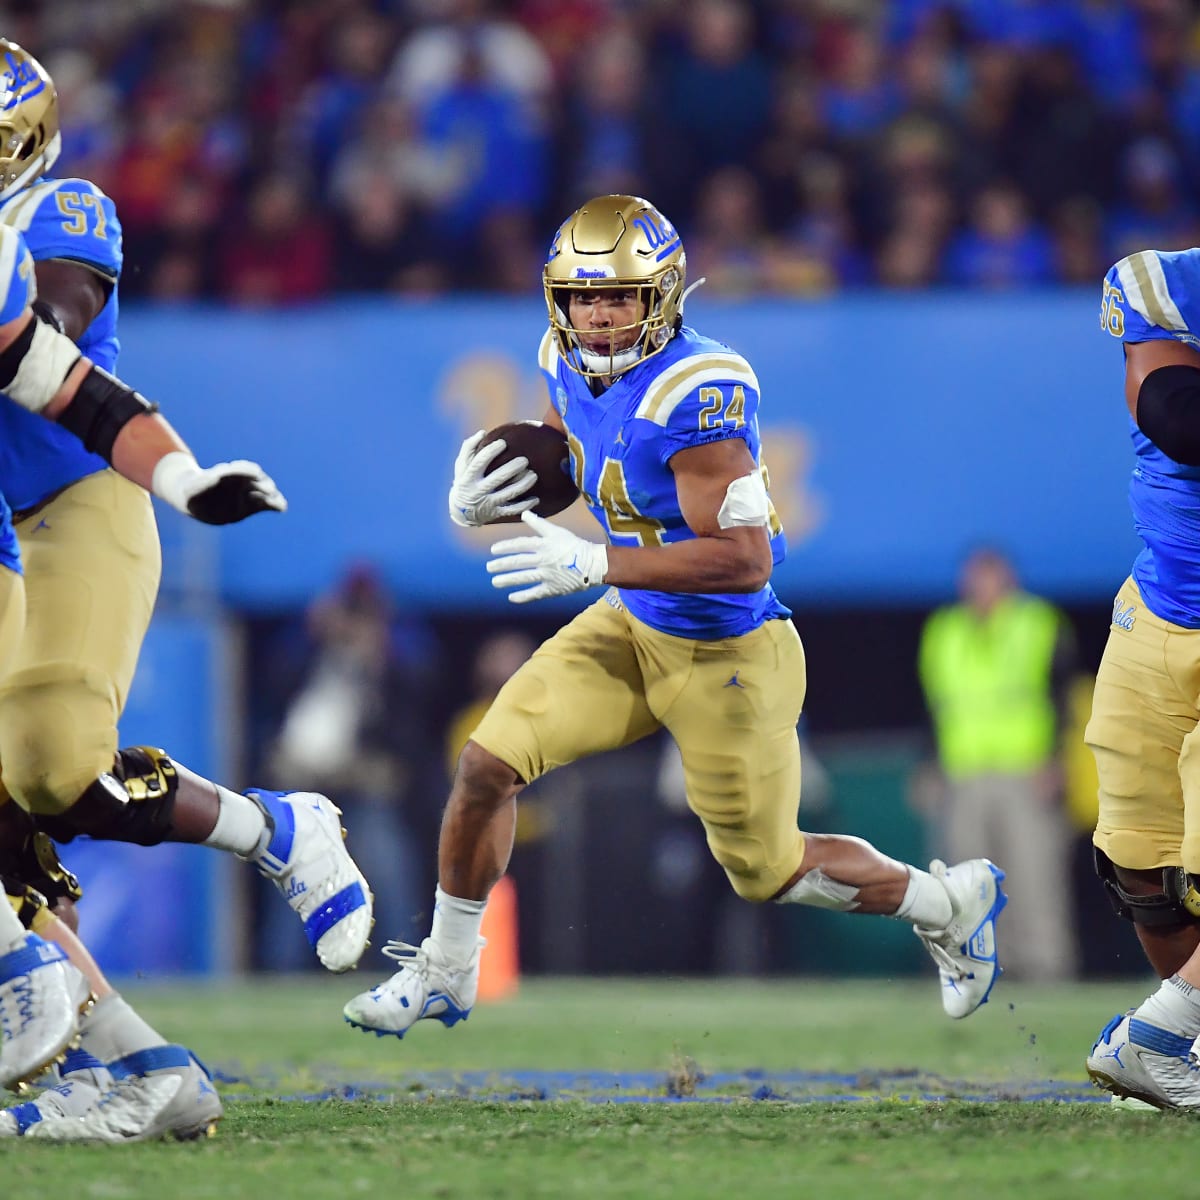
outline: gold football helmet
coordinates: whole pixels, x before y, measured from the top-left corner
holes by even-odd
[[[573,370],[588,378],[617,375],[665,348],[681,323],[687,261],[680,237],[668,220],[643,198],[627,195],[607,195],[593,198],[571,215],[557,230],[542,276],[550,323],[561,359]],[[614,343],[609,353],[600,354],[583,347],[568,315],[571,292],[636,287],[641,303],[641,316],[636,323],[607,330]],[[636,329],[637,339],[627,348],[616,349],[615,342]]]
[[[0,37],[0,201],[31,183],[53,166],[61,150],[61,140],[56,89],[48,74],[36,59],[16,43]]]

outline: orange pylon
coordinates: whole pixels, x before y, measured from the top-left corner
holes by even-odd
[[[490,892],[480,932],[488,941],[481,954],[478,999],[481,1003],[505,999],[515,994],[519,985],[519,963],[517,897],[516,885],[511,876],[504,875]]]

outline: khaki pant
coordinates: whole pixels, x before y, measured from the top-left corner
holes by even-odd
[[[70,807],[100,774],[111,770],[117,743],[117,721],[124,706],[157,593],[161,564],[157,532],[149,494],[109,469],[78,481],[16,524],[24,560],[27,609],[24,637],[0,684],[0,769],[5,790],[23,807],[35,813],[57,814]]]
[[[1099,779],[1099,814],[1094,841],[1114,863],[1133,870],[1183,865],[1189,872],[1200,873],[1200,635],[1156,617],[1143,603],[1136,585],[1128,579],[1116,597],[1122,623],[1112,625],[1095,686],[1092,715],[1084,735],[1095,756]]]
[[[595,753],[628,745],[660,728],[667,728],[682,753],[688,803],[704,824],[710,849],[740,896],[757,902],[769,899],[790,879],[803,858],[803,837],[797,825],[800,790],[800,755],[796,727],[807,687],[801,642],[791,622],[774,620],[747,634],[713,641],[679,638],[656,631],[629,615],[611,591],[544,643],[505,685],[471,737],[529,782],[552,769]]]

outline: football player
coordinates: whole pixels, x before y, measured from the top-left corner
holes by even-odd
[[[36,287],[33,260],[19,231],[0,224],[0,392],[0,409],[16,405],[39,418],[48,418],[78,438],[129,481],[150,489],[195,518],[217,525],[240,520],[256,512],[287,507],[282,496],[257,464],[241,461],[203,469],[154,406],[114,376],[96,367],[70,340],[35,313]],[[76,1034],[82,1008],[92,1002],[88,965],[68,962],[83,951],[46,940],[34,928],[39,904],[4,872],[6,903],[0,905],[0,1084],[19,1088],[61,1054]],[[19,550],[7,502],[0,491],[0,672],[8,670],[23,638],[26,603]],[[136,1057],[117,1066],[142,1089],[174,1097],[194,1063],[171,1060],[161,1051],[152,1061]],[[100,1032],[117,1022],[127,1038],[141,1022],[117,997],[102,1016],[100,1004],[90,1014]],[[49,876],[55,873],[54,855],[44,853],[50,842],[30,849],[38,870]],[[75,881],[59,870],[68,893]]]
[[[166,840],[201,843],[241,855],[272,879],[300,919],[323,965],[337,972],[353,967],[365,947],[371,924],[371,894],[343,843],[339,812],[327,798],[306,793],[235,793],[168,762],[161,773],[170,786],[144,787],[133,778],[161,774],[142,752],[117,752],[117,727],[155,600],[160,572],[160,551],[152,507],[147,493],[110,469],[95,440],[83,442],[13,406],[0,406],[0,484],[10,499],[24,558],[29,609],[24,639],[0,687],[0,805],[9,798],[59,841],[78,835],[150,845]],[[117,289],[122,260],[120,224],[110,198],[85,179],[48,177],[62,146],[54,83],[34,57],[12,42],[0,40],[0,224],[22,233],[35,262],[39,318],[71,339],[99,366],[111,370],[117,355]],[[201,502],[188,493],[196,485],[186,460],[166,458],[156,492],[177,506]],[[0,840],[6,824],[19,827],[6,845],[16,854],[25,836],[20,815],[0,809]]]
[[[889,858],[858,837],[804,834],[797,826],[801,774],[797,727],[807,682],[802,644],[769,579],[785,548],[760,458],[758,379],[742,355],[682,324],[686,263],[680,237],[662,214],[640,197],[596,197],[567,219],[555,236],[542,276],[550,323],[538,356],[551,396],[546,421],[567,434],[574,479],[608,541],[591,542],[527,511],[537,500],[511,497],[513,463],[487,474],[494,450],[468,438],[458,459],[448,506],[456,522],[480,526],[520,511],[528,535],[497,542],[487,571],[517,604],[604,586],[606,592],[539,649],[505,684],[461,754],[442,825],[432,934],[418,947],[392,942],[384,951],[403,965],[389,980],[345,1005],[346,1020],[361,1028],[400,1036],[421,1017],[452,1025],[468,1015],[476,997],[482,917],[489,890],[504,871],[512,844],[516,795],[552,768],[666,728],[681,749],[688,800],[736,894],[752,902],[800,903],[839,911],[893,915],[912,925],[938,964],[944,1010],[963,1018],[986,1000],[997,974],[994,920],[1005,902],[999,870],[982,858],[923,871]]]
[[[1094,839],[1096,868],[1118,915],[1131,920],[1147,958],[1163,983],[1137,1010],[1115,1016],[1102,1032],[1086,1062],[1091,1078],[1118,1097],[1132,1097],[1162,1108],[1200,1108],[1200,1078],[1193,1045],[1200,1031],[1200,702],[1200,248],[1176,252],[1139,251],[1112,266],[1103,283],[1100,328],[1123,344],[1125,395],[1135,456],[1129,499],[1143,548],[1115,599],[1109,637],[1098,674],[1086,739],[1094,754],[1099,776],[1099,813]]]

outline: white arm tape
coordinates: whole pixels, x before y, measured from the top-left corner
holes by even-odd
[[[766,526],[769,520],[769,500],[760,470],[732,480],[728,487],[724,500],[718,514],[718,526],[723,529],[741,526]]]
[[[33,337],[29,348],[22,359],[13,380],[5,390],[5,394],[13,401],[32,412],[39,413],[44,410],[60,389],[71,369],[81,356],[78,347],[69,338],[53,329],[50,325],[35,317]]]
[[[188,501],[195,493],[204,473],[191,453],[184,451],[172,451],[163,456],[154,467],[151,482],[151,492],[177,510],[186,514]]]

